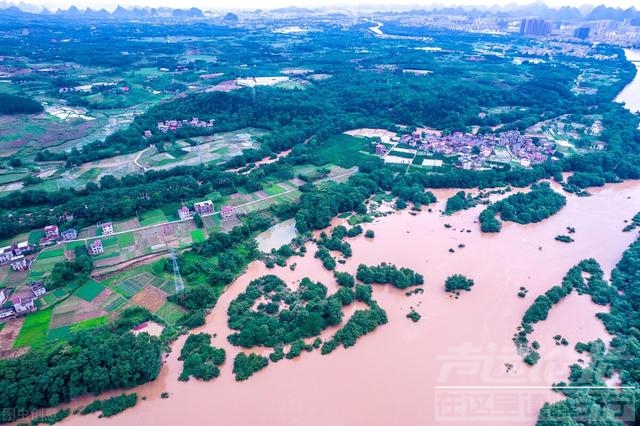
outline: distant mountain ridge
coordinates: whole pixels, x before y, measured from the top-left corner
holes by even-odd
[[[640,11],[633,7],[625,9],[601,5],[593,7],[583,7],[564,6],[557,8],[553,8],[542,2],[538,1],[527,5],[512,4],[497,8],[491,8],[479,5],[471,6],[438,6],[418,8],[414,5],[405,7],[394,5],[394,10],[400,13],[410,13],[417,16],[434,14],[463,15],[475,18],[480,17],[493,16],[502,18],[535,17],[551,20],[566,21],[577,21],[584,20],[589,21],[606,20],[621,21],[628,20],[634,25],[640,25]],[[36,6],[21,2],[17,5],[0,0],[0,14],[7,16],[28,15],[50,15],[73,18],[110,19],[141,19],[159,17],[165,17],[183,19],[202,18],[206,15],[201,9],[194,7],[182,9],[178,8],[124,7],[119,5],[111,12],[104,9],[96,10],[89,8],[82,10],[74,5],[65,10],[59,9],[53,13],[46,9],[40,9]],[[313,13],[319,10],[297,7],[285,7],[271,10],[272,13]],[[229,12],[224,17],[224,21],[237,22],[237,14]],[[378,6],[378,10],[385,11],[383,6]],[[393,12],[390,8],[386,11]]]

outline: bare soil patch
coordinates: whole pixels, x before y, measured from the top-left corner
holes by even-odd
[[[154,313],[159,310],[166,301],[167,296],[165,292],[151,285],[147,285],[144,289],[135,295],[131,300],[134,303],[145,308]]]
[[[21,328],[24,321],[24,317],[19,318],[7,321],[0,332],[0,359],[15,357],[25,351],[22,350],[28,350],[28,347],[20,350],[14,350],[13,347],[14,342]]]

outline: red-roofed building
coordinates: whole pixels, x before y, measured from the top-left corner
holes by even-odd
[[[44,227],[45,236],[48,238],[55,238],[59,236],[59,229],[57,225],[49,225]]]

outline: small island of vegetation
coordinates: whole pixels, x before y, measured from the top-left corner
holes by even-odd
[[[474,284],[474,281],[460,274],[454,274],[446,279],[444,287],[447,292],[455,293],[459,294],[460,290],[470,291]]]
[[[501,228],[501,223],[495,216],[499,214],[501,220],[515,222],[521,224],[536,223],[545,219],[558,212],[566,203],[566,197],[554,191],[547,182],[531,185],[531,191],[524,193],[516,193],[511,195],[504,199],[499,201],[488,207],[479,216],[482,232],[499,232]]]
[[[219,376],[220,372],[219,367],[225,362],[226,356],[225,350],[220,348],[216,348],[211,345],[211,335],[206,333],[190,334],[186,340],[178,359],[183,361],[183,370],[179,377],[180,381],[188,381],[190,377],[203,380],[208,381]]]

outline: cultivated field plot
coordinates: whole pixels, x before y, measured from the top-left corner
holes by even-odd
[[[98,327],[108,324],[108,316],[104,315],[106,316],[101,316],[81,321],[74,324],[70,326],[71,332],[75,332],[92,329]]]
[[[131,302],[136,304],[147,309],[151,312],[155,313],[163,306],[166,301],[166,293],[158,288],[152,285],[146,285],[144,289],[131,298]]]
[[[53,316],[51,320],[51,328],[58,328],[63,326],[70,325],[90,319],[106,315],[107,313],[101,308],[74,295],[73,294],[53,308]]]
[[[61,326],[63,327],[54,328],[49,330],[47,336],[48,340],[64,340],[68,339],[71,333],[71,326]]]
[[[170,302],[166,302],[155,314],[157,315],[170,325],[175,326],[177,322],[187,311],[177,305]]]
[[[191,235],[192,241],[194,243],[198,243],[202,242],[206,240],[206,238],[202,229],[198,229],[191,231]]]
[[[169,295],[171,295],[175,293],[176,292],[175,288],[175,284],[174,282],[169,280],[170,281],[164,281],[158,285],[155,286],[157,287]]]
[[[115,312],[122,308],[127,304],[127,300],[118,293],[111,293],[100,305],[101,308],[108,312]]]
[[[295,191],[289,192],[280,196],[269,199],[257,201],[247,205],[243,206],[237,209],[245,213],[250,213],[250,212],[263,210],[276,203],[287,201],[293,202],[298,200],[302,193],[296,189]]]
[[[114,286],[115,290],[127,298],[131,298],[143,289],[144,285],[137,284],[136,282],[127,279]]]
[[[52,319],[53,309],[44,309],[26,316],[19,333],[14,342],[14,348],[19,348],[28,346],[35,347],[43,343],[47,340],[48,329]]]
[[[6,277],[2,284],[6,287],[11,288],[15,288],[22,284],[26,281],[28,274],[27,272],[15,271],[9,268],[5,267],[4,269],[9,269]]]
[[[290,188],[285,188],[283,185],[270,183],[266,183],[264,184],[263,185],[263,192],[268,196],[272,196],[280,194],[287,191]]]
[[[105,288],[101,283],[91,279],[88,281],[75,291],[74,295],[83,299],[89,302],[92,302]]]
[[[42,278],[50,273],[56,263],[64,262],[65,258],[65,250],[62,246],[61,248],[56,248],[44,250],[40,252],[34,262],[33,262],[29,271],[29,275],[30,279],[35,280]]]
[[[148,284],[154,279],[153,275],[147,272],[145,272],[132,276],[118,283],[113,286],[114,290],[122,295],[127,298],[131,298],[144,289],[144,287]]]
[[[49,249],[41,251],[38,256],[38,260],[41,261],[52,258],[56,258],[64,257],[64,248],[57,248],[53,249]]]
[[[68,296],[69,293],[63,288],[59,288],[51,292],[49,292],[40,298],[41,302],[42,302],[46,305],[52,305],[63,299]]]

